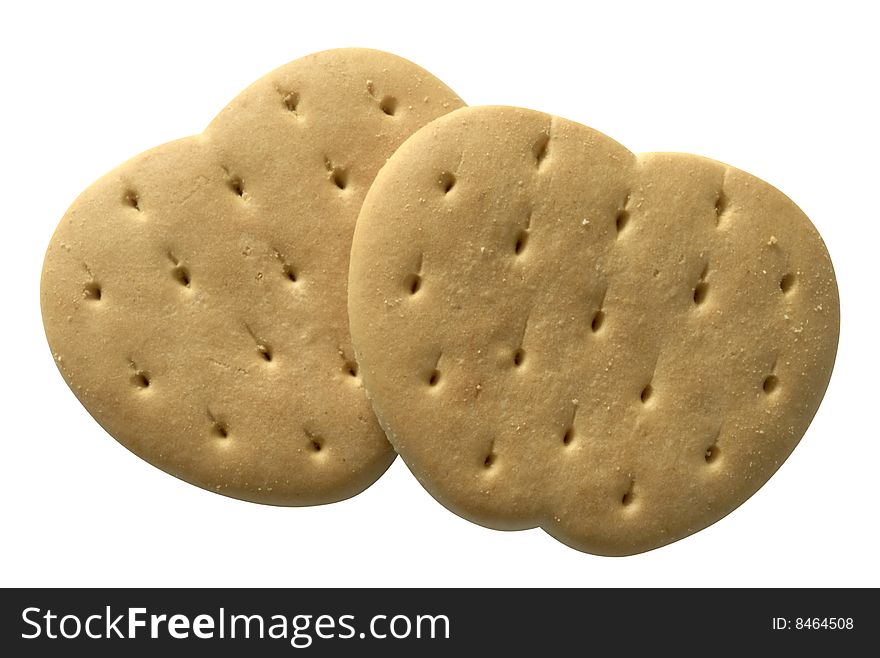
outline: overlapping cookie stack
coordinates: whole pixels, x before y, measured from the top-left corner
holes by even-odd
[[[200,134],[143,153],[100,179],[75,200],[51,240],[43,268],[41,300],[47,337],[59,370],[84,406],[111,435],[148,462],[202,488],[250,501],[281,505],[316,505],[348,498],[375,482],[399,453],[426,490],[456,514],[491,528],[520,529],[538,526],[580,551],[622,556],[656,548],[706,527],[742,503],[770,477],[795,447],[818,409],[831,373],[838,340],[839,301],[831,260],[818,233],[804,214],[777,189],[739,170],[692,154],[634,154],[594,129],[535,111],[506,107],[467,107],[447,86],[409,61],[376,50],[344,49],[318,53],[285,65],[247,88]]]

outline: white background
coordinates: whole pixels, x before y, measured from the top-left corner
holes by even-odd
[[[0,441],[0,585],[189,586],[685,586],[879,586],[878,502],[880,376],[877,265],[880,255],[878,172],[878,15],[875,3],[735,2],[469,2],[237,2],[58,3],[8,2],[0,23],[0,191],[3,292]],[[78,193],[106,171],[148,147],[199,131],[249,83],[285,62],[319,50],[345,46],[374,46],[409,58],[445,81],[470,104],[512,104],[539,109],[592,125],[636,151],[695,151],[747,170],[779,187],[803,208],[824,236],[837,271],[842,309],[840,348],[830,387],[818,415],[795,453],[759,493],[723,521],[681,542],[634,558],[602,558],[576,552],[537,530],[509,533],[484,529],[461,519],[434,502],[399,460],[372,488],[351,500],[317,508],[275,508],[244,503],[202,491],[145,464],[109,437],[79,404],[56,370],[41,327],[38,290],[43,254],[57,222]]]

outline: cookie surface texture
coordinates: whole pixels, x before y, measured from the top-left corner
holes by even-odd
[[[377,177],[360,214],[353,244],[349,289],[349,309],[353,341],[373,407],[398,452],[428,491],[456,514],[499,530],[539,527],[578,550],[607,555],[627,555],[656,548],[704,528],[736,508],[768,480],[801,439],[825,392],[836,352],[839,320],[837,287],[828,252],[808,218],[778,190],[744,172],[698,156],[679,154],[634,154],[593,129],[542,113],[512,108],[463,108],[429,124],[404,143]]]
[[[352,352],[346,312],[346,284],[351,237],[362,200],[379,168],[404,139],[425,123],[463,104],[448,87],[419,67],[396,56],[372,50],[344,49],[314,54],[287,64],[253,84],[227,106],[202,134],[173,142],[136,156],[92,185],[75,201],[58,226],[46,253],[41,284],[41,303],[46,334],[57,365],[72,390],[97,421],[127,448],[165,471],[208,490],[251,501],[283,505],[318,504],[343,499],[362,491],[384,472],[395,456],[370,408]]]

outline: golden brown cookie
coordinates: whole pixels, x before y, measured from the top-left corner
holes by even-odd
[[[425,123],[463,104],[452,91],[426,71],[392,54],[362,49],[341,49],[310,55],[279,68],[252,85],[228,105],[202,134],[167,144],[137,156],[97,181],[74,202],[51,239],[43,269],[40,298],[47,337],[60,372],[85,407],[110,434],[139,456],[171,474],[212,491],[252,501],[283,505],[319,504],[343,499],[362,491],[384,472],[394,456],[366,400],[350,343],[346,310],[346,280],[351,237],[360,205],[377,171],[405,138]]]
[[[349,284],[349,310],[353,341],[372,404],[393,445],[422,484],[444,505],[471,521],[501,530],[540,527],[576,549],[607,555],[631,554],[664,545],[708,526],[745,501],[774,473],[803,436],[826,390],[836,353],[839,317],[837,288],[831,262],[821,239],[807,217],[782,193],[745,172],[698,156],[679,154],[633,154],[601,133],[570,121],[514,107],[463,108],[436,120],[409,138],[377,176],[361,211],[353,243]]]

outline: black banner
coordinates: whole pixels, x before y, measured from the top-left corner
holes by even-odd
[[[148,655],[187,656],[227,650],[243,655],[290,656],[358,655],[379,652],[387,656],[438,656],[468,648],[515,655],[564,649],[583,654],[629,654],[632,649],[652,646],[661,655],[701,655],[723,649],[725,653],[804,649],[838,656],[875,646],[878,633],[876,590],[803,589],[787,590],[616,589],[608,590],[319,589],[2,589],[0,648],[6,656],[35,655],[67,655],[74,651],[90,656]]]

